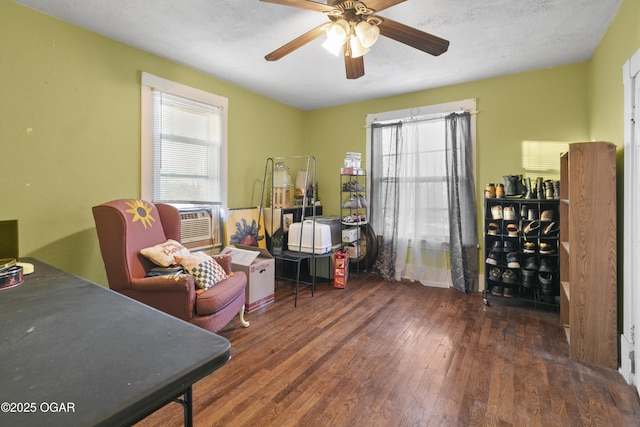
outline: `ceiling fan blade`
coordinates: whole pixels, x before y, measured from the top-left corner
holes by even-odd
[[[365,74],[364,69],[364,59],[362,56],[357,58],[353,58],[350,56],[344,55],[346,74],[347,79],[356,79],[363,76]]]
[[[363,2],[368,8],[372,9],[377,12],[379,12],[383,10],[396,5],[407,0],[364,0]]]
[[[260,1],[282,5],[290,6],[313,11],[322,12],[326,12],[330,11],[335,8],[329,5],[308,0],[262,0]]]
[[[265,58],[268,61],[274,61],[278,60],[297,49],[321,36],[325,33],[325,28],[329,23],[324,23],[313,29],[266,55]]]
[[[383,17],[384,21],[379,26],[380,30],[380,34],[410,46],[435,56],[442,54],[448,50],[449,41],[389,19]]]

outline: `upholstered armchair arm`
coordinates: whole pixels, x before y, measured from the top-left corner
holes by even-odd
[[[195,287],[193,275],[188,274],[176,274],[174,275],[168,275],[139,278],[132,278],[131,283],[131,288],[138,291],[147,292],[182,292],[187,293],[191,292],[195,293]]]
[[[194,279],[192,275],[186,274],[179,274],[177,275],[172,275],[140,278],[131,280],[131,287],[122,293],[159,310],[179,318],[188,322],[195,314],[195,305],[196,297]]]

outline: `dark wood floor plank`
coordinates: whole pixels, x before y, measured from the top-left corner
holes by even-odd
[[[195,426],[493,426],[564,426],[591,425],[640,426],[640,400],[635,389],[626,384],[618,372],[584,365],[569,359],[566,340],[557,312],[493,298],[489,307],[484,305],[480,294],[463,294],[451,289],[428,288],[414,283],[389,283],[374,275],[350,276],[346,289],[335,289],[328,283],[320,283],[314,297],[307,288],[300,293],[297,308],[293,308],[293,295],[277,290],[275,304],[246,315],[252,324],[245,330],[235,319],[220,334],[231,340],[232,358],[228,364],[193,386]],[[182,426],[182,410],[178,404],[169,404],[138,424],[140,426]]]

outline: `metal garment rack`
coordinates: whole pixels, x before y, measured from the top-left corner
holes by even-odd
[[[271,239],[268,248],[276,261],[276,288],[294,293],[294,307],[297,307],[298,294],[302,289],[310,287],[312,296],[314,296],[316,288],[315,267],[310,274],[310,280],[301,280],[301,269],[302,263],[308,261],[314,265],[317,257],[325,255],[315,253],[315,229],[316,207],[316,160],[313,155],[306,156],[273,157],[266,159],[262,189],[260,215],[264,214],[262,209],[272,209],[271,220],[271,229],[273,234],[274,227],[275,209],[272,202],[270,208],[264,208],[270,194],[265,194],[267,188],[268,172],[271,172],[270,186],[272,196],[274,192],[274,184],[275,166],[277,162],[295,161],[306,164],[305,185],[303,195],[303,204],[301,208],[301,222],[304,223],[306,209],[308,204],[311,209],[313,221],[312,226],[312,253],[302,252],[303,233],[301,228],[297,251],[286,250],[279,254],[274,254],[273,247],[273,239]],[[279,272],[285,263],[295,263],[295,270],[294,277],[287,276],[284,272]],[[313,191],[310,198],[307,192],[311,182],[313,186]]]

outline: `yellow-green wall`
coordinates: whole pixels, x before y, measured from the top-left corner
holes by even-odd
[[[136,198],[140,196],[140,83],[142,71],[218,94],[229,98],[229,206],[258,206],[261,188],[255,182],[262,177],[265,159],[269,156],[299,154],[304,136],[304,112],[228,83],[90,32],[6,0],[0,0],[0,147],[3,163],[0,173],[0,220],[19,219],[20,257],[34,257],[102,284],[107,283],[99,251],[91,210],[91,206],[116,198]]]
[[[473,82],[397,96],[307,112],[306,138],[308,151],[318,146],[323,148],[316,154],[323,169],[320,179],[320,196],[328,214],[339,214],[339,172],[346,151],[365,152],[365,119],[367,114],[424,106],[472,98],[477,98],[476,185],[479,204],[478,213],[481,213],[483,189],[486,182],[503,182],[502,175],[522,173],[520,146],[523,140],[546,141],[567,141],[584,140],[588,138],[588,63],[579,63],[571,65]]]
[[[634,0],[623,0],[608,30],[594,54],[590,63],[589,105],[590,133],[591,139],[609,141],[615,143],[619,148],[623,146],[624,131],[622,66],[640,47],[640,1]]]
[[[589,105],[590,131],[591,140],[601,140],[613,142],[618,146],[617,161],[617,190],[618,212],[617,218],[618,230],[618,299],[622,301],[624,297],[623,283],[624,271],[623,259],[624,239],[624,123],[624,89],[622,77],[622,68],[625,63],[640,47],[640,1],[634,0],[623,0],[612,22],[594,54],[590,63]],[[620,332],[622,330],[623,302],[620,302],[618,311]]]
[[[318,161],[319,193],[327,215],[338,215],[339,169],[346,151],[365,151],[365,118],[367,114],[472,98],[477,98],[477,189],[479,202],[485,182],[501,180],[502,175],[521,172],[519,145],[522,140],[573,140],[606,139],[622,145],[622,64],[640,45],[637,25],[640,7],[636,0],[625,0],[592,61],[313,111],[300,111],[215,78],[95,34],[5,0],[0,0],[0,99],[0,149],[4,162],[0,178],[0,219],[19,219],[20,228],[20,256],[37,258],[102,284],[106,284],[90,208],[109,199],[140,196],[140,73],[144,71],[229,98],[229,207],[258,205],[265,158],[275,156],[314,154]]]

